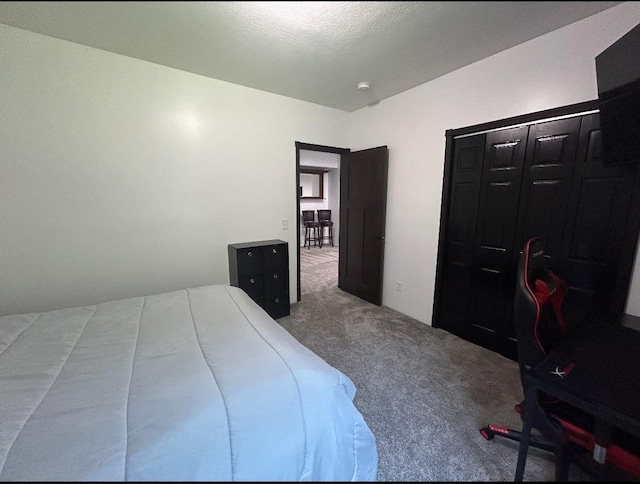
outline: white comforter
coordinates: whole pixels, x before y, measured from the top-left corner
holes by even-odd
[[[0,317],[0,480],[10,480],[376,480],[377,458],[375,438],[352,402],[356,390],[351,380],[299,343],[237,287],[216,285],[43,313]]]

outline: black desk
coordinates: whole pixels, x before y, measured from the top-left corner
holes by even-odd
[[[614,426],[640,437],[640,334],[637,317],[624,316],[623,324],[600,321],[592,321],[573,333],[526,376],[529,382],[523,412],[523,427],[516,470],[515,481],[522,481],[531,432],[531,420],[538,398],[539,391],[555,396],[593,415],[596,419],[596,440],[606,443],[607,433]],[[602,465],[606,449],[597,445],[594,454],[594,459]]]

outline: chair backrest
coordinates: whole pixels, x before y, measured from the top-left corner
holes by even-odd
[[[316,221],[315,220],[315,214],[314,210],[302,210],[302,217],[303,223],[312,222]]]
[[[517,274],[517,279],[514,303],[514,318],[516,329],[518,348],[518,359],[523,387],[526,390],[524,377],[527,371],[539,363],[551,349],[557,345],[566,332],[561,314],[560,305],[557,313],[550,296],[557,290],[561,299],[556,299],[556,304],[561,304],[566,290],[566,284],[550,270],[547,264],[544,245],[543,241],[536,236],[527,241],[520,256]]]
[[[318,221],[331,221],[331,210],[329,209],[318,209],[317,211],[318,217]]]

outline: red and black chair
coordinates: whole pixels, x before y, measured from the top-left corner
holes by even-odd
[[[535,236],[527,241],[522,251],[518,266],[514,310],[518,349],[518,360],[522,387],[525,394],[527,389],[526,373],[541,361],[579,321],[565,321],[564,303],[568,290],[566,282],[548,267],[543,241]],[[591,455],[596,441],[593,433],[594,421],[592,416],[564,402],[542,394],[536,406],[532,427],[539,432],[531,434],[530,446],[555,453],[556,480],[567,480],[569,461],[579,462],[587,455]],[[606,461],[620,469],[633,478],[640,479],[640,446],[636,439],[620,431],[613,436],[606,452]],[[490,424],[480,429],[481,436],[490,441],[497,435],[515,441],[520,441],[521,432],[499,425]],[[515,407],[518,414],[524,405],[523,401]]]

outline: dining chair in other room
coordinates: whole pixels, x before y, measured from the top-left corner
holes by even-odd
[[[315,219],[315,212],[312,210],[302,210],[302,218],[303,224],[305,228],[304,245],[305,247],[310,248],[312,241],[314,246],[321,245],[321,240],[319,235],[320,224]]]
[[[328,240],[333,248],[334,245],[333,238],[333,222],[331,219],[331,209],[319,209],[317,211],[320,234],[319,239],[321,249],[325,239],[329,239]],[[325,233],[325,228],[327,230]]]

